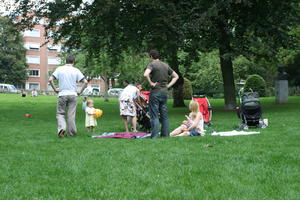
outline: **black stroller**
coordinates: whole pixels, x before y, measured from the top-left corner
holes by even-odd
[[[266,126],[263,121],[262,116],[262,111],[259,99],[259,96],[257,92],[248,92],[241,94],[244,91],[240,91],[240,107],[237,107],[237,113],[238,117],[242,120],[242,122],[239,128],[243,130],[247,130],[249,126],[254,126],[258,128],[266,128]]]

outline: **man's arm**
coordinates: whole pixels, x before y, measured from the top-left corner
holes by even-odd
[[[54,77],[52,76],[50,76],[49,81],[50,84],[55,93],[59,93],[59,92],[56,88],[53,81],[54,81]]]
[[[177,73],[174,71],[173,71],[172,75],[171,73],[172,79],[168,85],[167,88],[169,88],[173,86],[175,84],[179,77]]]
[[[84,78],[81,82],[83,82],[83,85],[80,91],[77,92],[78,95],[81,95],[84,90],[87,86],[88,85],[88,81]]]
[[[144,73],[144,76],[147,80],[151,87],[155,87],[157,83],[153,83],[150,78],[151,69],[149,69],[147,68]]]

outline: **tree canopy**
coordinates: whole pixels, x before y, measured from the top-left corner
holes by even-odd
[[[39,2],[27,0],[23,1],[17,1],[19,5],[15,14],[22,14],[25,19],[20,22],[27,25],[34,20],[33,15],[28,15],[29,12],[35,13],[35,17],[46,17],[49,23],[45,24],[47,29],[54,31],[53,37],[57,40],[64,40],[68,47],[84,49],[92,55],[96,55],[104,51],[111,57],[112,65],[116,66],[122,58],[122,52],[131,48],[140,52],[144,52],[152,48],[160,50],[163,56],[174,70],[179,73],[180,79],[174,88],[174,104],[178,106],[183,105],[182,91],[183,81],[179,68],[180,63],[186,66],[198,59],[198,51],[210,51],[218,48],[225,96],[225,108],[232,110],[235,106],[235,88],[232,61],[234,57],[241,55],[248,57],[254,55],[269,58],[274,56],[280,48],[293,47],[297,38],[290,32],[299,23],[299,4],[297,0],[289,0],[285,1],[277,0],[272,1],[238,0],[225,0],[221,1],[215,0],[160,1],[156,0],[151,1],[139,0],[114,1],[110,0],[96,1],[88,1],[74,0]],[[178,55],[178,51],[185,51],[187,55],[184,60],[180,61]]]
[[[26,69],[27,67],[25,57],[25,49],[22,44],[23,44],[23,38],[20,33],[18,29],[17,29],[9,18],[0,16],[0,83],[18,84],[22,84],[27,77],[27,73]]]

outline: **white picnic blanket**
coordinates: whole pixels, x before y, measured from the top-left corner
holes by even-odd
[[[243,131],[239,131],[233,130],[235,131],[220,132],[213,132],[212,135],[215,136],[230,136],[245,135],[260,134],[260,132],[251,132]]]

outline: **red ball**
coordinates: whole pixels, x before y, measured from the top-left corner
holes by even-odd
[[[28,118],[31,116],[31,115],[27,113],[26,115],[25,113],[25,117]]]

